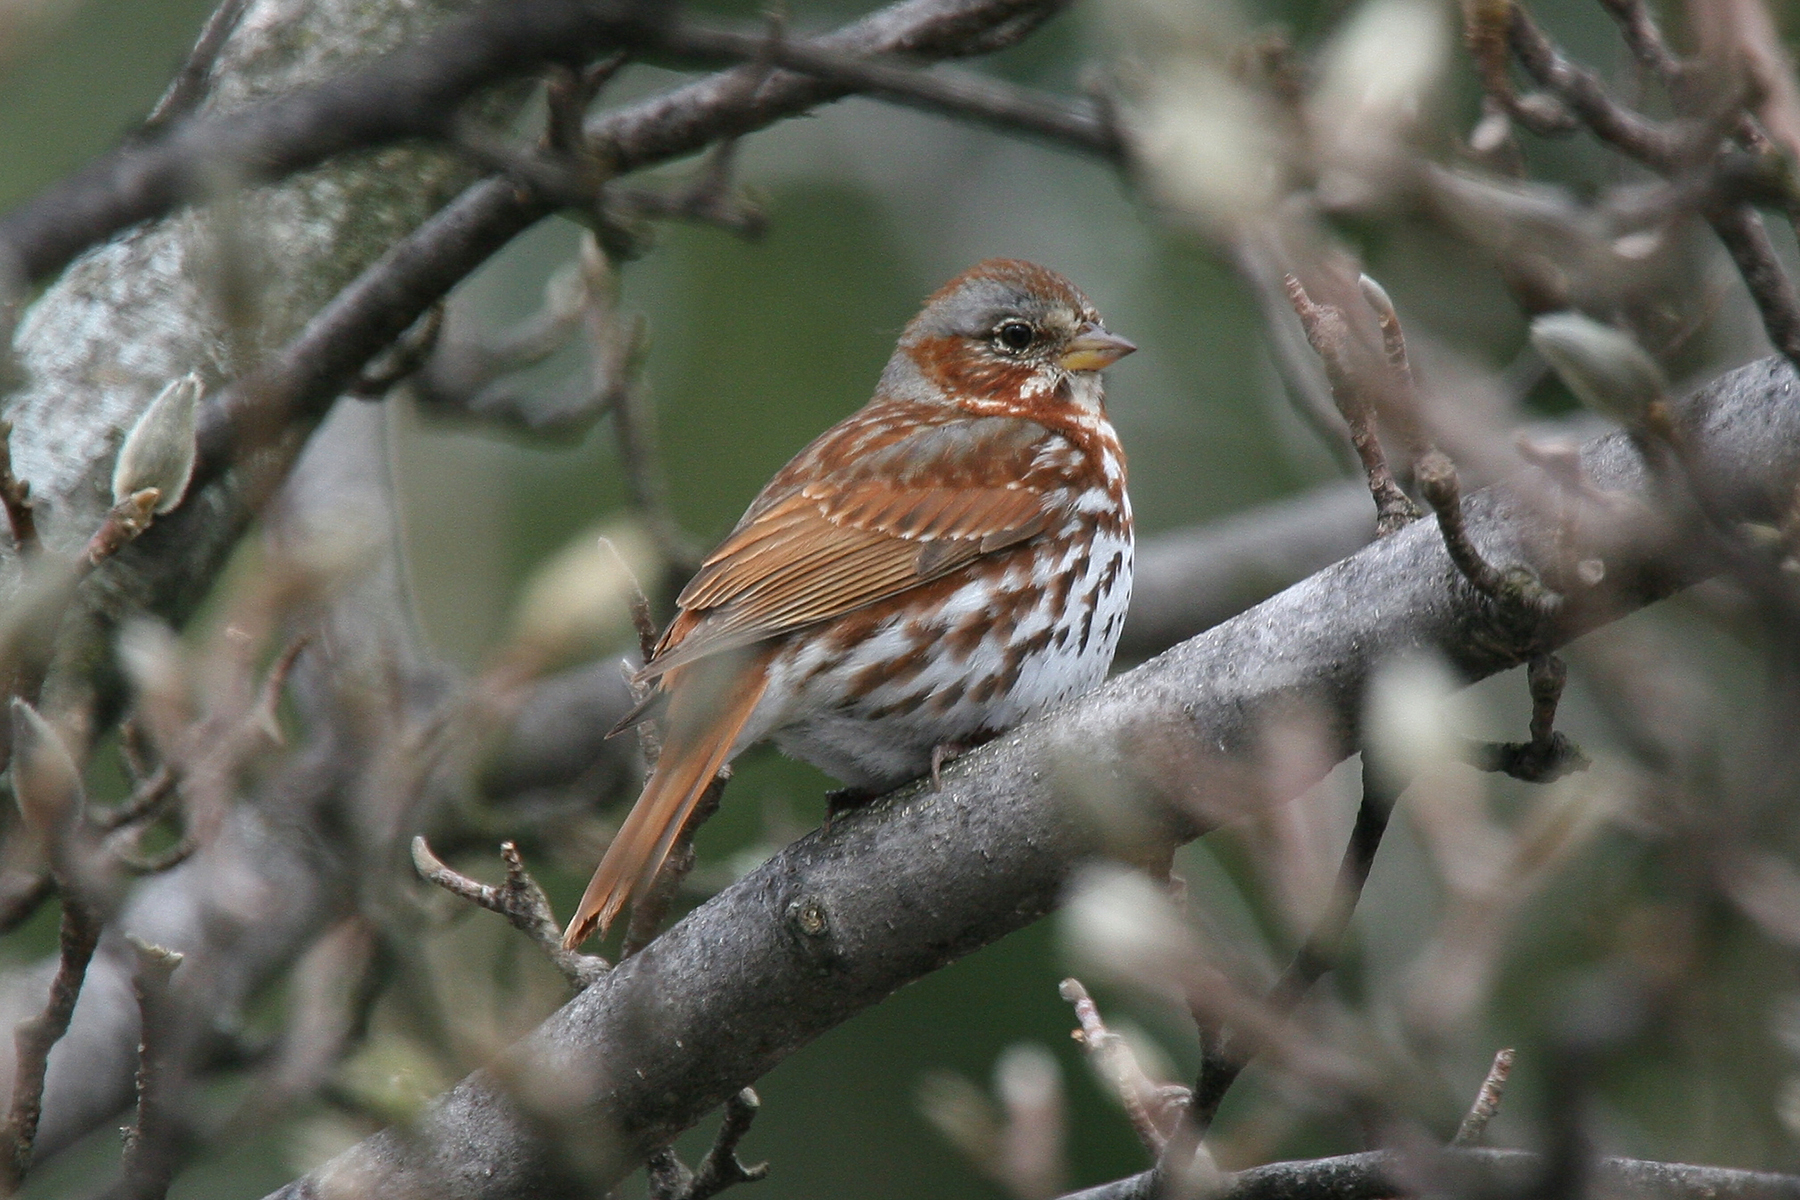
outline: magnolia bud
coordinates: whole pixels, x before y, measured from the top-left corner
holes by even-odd
[[[199,376],[191,372],[166,386],[139,418],[124,441],[117,458],[112,483],[114,505],[122,505],[148,489],[159,492],[153,511],[165,515],[178,506],[185,494],[194,469],[197,452],[198,405],[203,389]]]
[[[80,772],[64,740],[54,726],[23,699],[12,700],[12,779],[15,798],[27,828],[38,834],[49,834],[79,812],[83,802]]]
[[[561,662],[598,650],[629,627],[628,599],[634,588],[633,573],[652,565],[655,553],[641,533],[628,528],[609,531],[607,547],[591,533],[583,534],[538,569],[526,584],[514,615],[514,641],[548,662]]]
[[[1456,757],[1457,745],[1444,713],[1458,684],[1440,659],[1420,656],[1383,663],[1371,683],[1364,716],[1368,753],[1389,787],[1404,787],[1412,778]]]
[[[1659,366],[1629,335],[1572,310],[1542,315],[1532,320],[1530,336],[1532,344],[1557,373],[1572,393],[1591,409],[1627,422],[1641,422],[1651,405],[1665,396],[1668,384]]]
[[[1128,983],[1179,996],[1205,961],[1196,935],[1164,891],[1144,874],[1116,866],[1093,866],[1082,872],[1073,885],[1073,897],[1063,912],[1062,931],[1068,951],[1081,968],[1115,982]]]

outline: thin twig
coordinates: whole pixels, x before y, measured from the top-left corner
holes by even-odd
[[[30,500],[30,486],[28,482],[20,480],[13,473],[10,446],[12,426],[10,421],[0,421],[0,504],[4,507],[15,549],[21,555],[32,554],[40,548],[35,522],[34,507]]]
[[[0,894],[0,935],[12,932],[32,916],[55,892],[55,883],[50,873],[46,871],[26,876]]]
[[[434,305],[385,352],[370,362],[346,390],[346,394],[365,399],[380,399],[400,383],[424,368],[436,347],[443,328],[446,305],[441,301]]]
[[[738,144],[735,138],[718,143],[691,185],[674,193],[653,192],[640,189],[617,189],[608,194],[609,205],[640,217],[683,220],[714,226],[750,241],[758,241],[768,230],[768,218],[764,210],[737,193],[734,178]]]
[[[1324,364],[1337,407],[1349,427],[1351,441],[1362,464],[1377,511],[1377,536],[1386,536],[1419,517],[1419,511],[1394,480],[1375,430],[1373,404],[1358,383],[1350,362],[1349,327],[1342,313],[1334,306],[1317,304],[1311,299],[1298,277],[1290,273],[1283,278],[1288,296],[1311,345]]]
[[[112,832],[158,814],[166,801],[175,791],[178,781],[177,773],[165,762],[138,784],[127,798],[112,808],[98,812],[90,812],[88,820],[95,830],[103,833]]]
[[[204,99],[212,70],[228,39],[238,26],[250,0],[224,0],[208,19],[195,46],[166,91],[138,131],[141,136],[155,133],[192,114]]]
[[[174,843],[159,853],[144,858],[124,851],[116,852],[115,856],[119,866],[124,870],[134,875],[145,876],[159,874],[170,870],[188,860],[200,848],[201,840],[190,830]]]
[[[154,520],[156,506],[161,497],[160,491],[153,487],[140,490],[109,509],[103,522],[90,539],[83,552],[82,563],[89,568],[99,565],[143,533]]]
[[[1465,0],[1463,6],[1466,48],[1477,69],[1483,88],[1496,116],[1506,120],[1514,121],[1540,136],[1555,136],[1572,132],[1580,123],[1556,97],[1541,92],[1521,97],[1513,88],[1508,69],[1508,35],[1512,5],[1510,0]]]
[[[1363,791],[1353,828],[1342,858],[1332,899],[1324,914],[1269,993],[1267,1006],[1278,1018],[1291,1012],[1312,988],[1338,961],[1346,934],[1403,785],[1375,768],[1366,749],[1362,773]],[[1216,1028],[1196,1012],[1195,1018],[1201,1029],[1202,1060],[1187,1118],[1201,1135],[1210,1127],[1222,1100],[1259,1048],[1253,1043]]]
[[[671,1147],[665,1147],[651,1156],[645,1165],[651,1200],[706,1200],[739,1183],[759,1181],[767,1176],[770,1164],[745,1165],[736,1155],[737,1146],[748,1131],[760,1107],[760,1099],[752,1088],[744,1088],[725,1102],[721,1124],[713,1143],[697,1170],[690,1171]]]
[[[1450,1143],[1454,1147],[1469,1147],[1479,1145],[1486,1127],[1498,1111],[1509,1076],[1515,1061],[1515,1051],[1509,1047],[1498,1051],[1470,1109],[1464,1117]]]
[[[584,989],[611,969],[602,957],[562,949],[560,927],[541,887],[526,870],[514,842],[503,842],[499,851],[506,867],[506,881],[500,885],[484,884],[450,868],[434,854],[423,836],[415,836],[412,842],[412,860],[420,877],[478,906],[501,915],[540,946],[574,989]]]
[[[1064,979],[1059,986],[1059,996],[1073,1006],[1080,1027],[1072,1035],[1086,1047],[1089,1056],[1103,1078],[1111,1084],[1141,1143],[1153,1157],[1161,1156],[1184,1111],[1191,1107],[1188,1088],[1156,1084],[1145,1074],[1125,1039],[1108,1028],[1095,1002],[1080,981],[1072,977]]]
[[[1670,174],[1682,165],[1684,142],[1673,130],[1642,115],[1613,99],[1596,73],[1571,61],[1518,3],[1508,3],[1511,19],[1508,28],[1509,44],[1526,70],[1567,106],[1598,137],[1641,162]]]
[[[41,1111],[48,1059],[51,1049],[67,1031],[102,927],[98,915],[65,888],[60,939],[60,958],[45,1006],[39,1013],[21,1021],[15,1029],[15,1056],[12,1100],[4,1126],[0,1126],[0,1188],[9,1193],[15,1191],[30,1168]]]
[[[1775,348],[1792,362],[1800,365],[1800,297],[1780,262],[1761,216],[1748,206],[1713,205],[1703,211],[1740,273],[1761,315],[1765,330]]]
[[[737,1156],[737,1147],[750,1128],[760,1107],[760,1099],[753,1089],[746,1087],[725,1102],[721,1124],[712,1146],[698,1168],[681,1200],[706,1200],[736,1184],[761,1180],[767,1176],[770,1167],[766,1162],[747,1166]]]
[[[646,323],[640,313],[622,319],[616,311],[616,283],[613,267],[597,240],[588,238],[582,248],[582,268],[587,281],[586,325],[593,359],[594,411],[610,411],[628,500],[663,555],[670,577],[684,580],[699,566],[699,552],[681,529],[668,503],[667,488],[656,445],[653,416],[643,378],[644,356],[647,349]]]
[[[1421,491],[1436,514],[1445,549],[1459,572],[1475,589],[1496,602],[1503,610],[1514,611],[1534,621],[1548,618],[1560,608],[1561,597],[1544,586],[1529,569],[1521,565],[1502,571],[1489,563],[1469,537],[1464,516],[1459,479],[1454,465],[1445,454],[1434,449],[1425,454],[1415,465],[1415,476]]]
[[[1669,47],[1644,0],[1599,0],[1618,23],[1623,39],[1638,61],[1653,71],[1665,86],[1674,89],[1683,83],[1686,72],[1685,64]]]
[[[1376,318],[1382,336],[1384,353],[1394,388],[1393,400],[1382,414],[1399,429],[1415,462],[1434,447],[1425,432],[1424,416],[1420,408],[1417,380],[1410,361],[1403,328],[1396,308],[1386,290],[1372,277],[1365,273],[1358,278],[1359,291]]]
[[[1528,742],[1471,742],[1464,751],[1465,760],[1483,771],[1502,773],[1525,782],[1546,783],[1572,773],[1587,770],[1591,764],[1578,745],[1554,728],[1555,717],[1567,677],[1567,666],[1557,654],[1541,654],[1531,659],[1527,668],[1527,681],[1533,705]]]
[[[162,1200],[173,1178],[184,1124],[169,1092],[171,1068],[169,1040],[173,1032],[169,988],[172,975],[183,960],[182,954],[128,938],[139,964],[133,982],[140,1015],[139,1063],[136,1084],[137,1099],[135,1123],[126,1130],[121,1181],[107,1194],[110,1200]]]

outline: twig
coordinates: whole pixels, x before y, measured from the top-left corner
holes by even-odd
[[[88,820],[94,829],[102,833],[115,831],[154,815],[160,811],[164,803],[175,791],[178,781],[177,773],[165,762],[137,784],[130,796],[111,809],[89,814]]]
[[[1452,461],[1436,449],[1427,452],[1415,465],[1415,475],[1421,491],[1436,514],[1445,550],[1460,573],[1476,590],[1497,603],[1503,611],[1515,612],[1531,621],[1542,621],[1558,611],[1562,598],[1544,586],[1528,567],[1517,566],[1501,571],[1487,561],[1468,535],[1457,473]]]
[[[1528,686],[1533,703],[1528,742],[1472,742],[1465,751],[1464,759],[1481,770],[1504,774],[1526,782],[1545,783],[1588,768],[1592,763],[1575,743],[1554,728],[1555,717],[1567,676],[1567,666],[1558,655],[1545,654],[1532,657],[1527,668]]]
[[[621,570],[628,585],[627,598],[628,611],[639,643],[639,651],[643,661],[647,662],[653,657],[659,636],[649,600],[636,575],[610,538],[600,537],[600,548],[612,557]],[[1796,504],[1800,506],[1800,490],[1797,490]],[[642,695],[634,691],[634,698],[642,700]]]
[[[539,364],[569,345],[584,320],[584,283],[578,270],[568,269],[556,272],[546,283],[544,301],[538,312],[489,341],[471,336],[440,340],[412,383],[413,392],[426,411],[459,413],[540,435],[572,434],[586,429],[600,414],[584,380],[572,400],[555,391],[509,389],[501,384],[504,376]]]
[[[1644,0],[1600,0],[1602,6],[1610,12],[1618,23],[1624,41],[1639,62],[1653,70],[1665,86],[1674,90],[1685,81],[1686,67],[1669,47]]]
[[[580,71],[560,65],[551,68],[545,87],[546,113],[544,144],[548,150],[562,154],[593,153],[594,147],[583,126],[587,110],[603,89],[630,62],[630,55],[622,51],[606,57]]]
[[[1765,329],[1774,347],[1791,361],[1800,364],[1800,298],[1782,266],[1760,215],[1746,205],[1730,206],[1716,203],[1703,211],[1742,277],[1761,315]]]
[[[1543,1195],[1546,1156],[1525,1151],[1456,1147],[1421,1156],[1387,1149],[1312,1160],[1271,1163],[1228,1176],[1225,1186],[1209,1193],[1213,1200],[1277,1200],[1375,1198],[1416,1194],[1420,1169],[1431,1171],[1432,1195],[1491,1196]],[[1800,1176],[1719,1167],[1605,1157],[1594,1162],[1594,1181],[1603,1194],[1685,1200],[1759,1200],[1800,1195]],[[1065,1196],[1062,1200],[1158,1200],[1158,1173],[1145,1173]]]
[[[20,555],[35,553],[40,547],[35,524],[34,507],[30,500],[30,485],[13,474],[10,448],[11,422],[0,420],[0,505],[4,506],[15,549]]]
[[[415,836],[412,842],[412,860],[420,877],[478,906],[501,915],[540,946],[576,991],[591,985],[611,968],[602,957],[562,949],[560,928],[542,888],[526,870],[514,842],[502,842],[500,853],[506,867],[506,881],[500,885],[486,885],[450,868],[434,854],[423,836]]]
[[[0,1191],[15,1192],[30,1167],[41,1111],[49,1052],[67,1030],[101,930],[101,920],[86,904],[64,887],[59,962],[43,1011],[20,1022],[15,1030],[15,1059],[12,1098],[5,1124],[0,1127]]]
[[[1512,0],[1465,0],[1463,6],[1466,48],[1475,65],[1494,114],[1504,120],[1509,119],[1542,136],[1555,136],[1572,132],[1580,123],[1556,97],[1541,92],[1520,97],[1513,87],[1508,70],[1508,31],[1512,14]]]
[[[1596,137],[1670,178],[1681,173],[1697,152],[1717,158],[1721,133],[1743,124],[1742,100],[1735,99],[1710,117],[1701,118],[1694,136],[1684,137],[1613,100],[1595,73],[1572,62],[1516,3],[1511,5],[1510,43],[1524,68],[1571,107]],[[1760,217],[1747,206],[1712,197],[1699,207],[1730,255],[1757,306],[1771,343],[1793,362],[1800,363],[1800,299],[1777,258]],[[1659,71],[1669,66],[1666,47],[1657,39],[1643,44],[1642,51]],[[1646,11],[1627,9],[1636,29],[1626,40],[1655,31]]]
[[[365,399],[380,399],[401,382],[423,369],[436,347],[444,324],[445,304],[441,301],[435,304],[386,351],[368,364],[346,390],[346,394]]]
[[[33,915],[55,892],[55,882],[48,871],[27,876],[0,894],[0,935],[12,932]]]
[[[157,488],[145,488],[133,494],[123,502],[109,509],[103,522],[90,539],[83,552],[82,563],[89,568],[99,565],[143,533],[152,523],[161,494]]]
[[[1353,828],[1340,863],[1334,894],[1327,910],[1271,990],[1266,1005],[1279,1018],[1291,1012],[1318,980],[1336,964],[1348,929],[1403,785],[1375,769],[1365,748],[1362,775],[1363,791]],[[1226,1093],[1257,1052],[1258,1046],[1213,1026],[1196,1011],[1195,1018],[1201,1030],[1202,1060],[1187,1115],[1192,1127],[1202,1135],[1209,1128]]]
[[[259,732],[273,745],[280,745],[284,742],[278,719],[278,713],[283,691],[300,657],[312,643],[313,635],[304,633],[293,638],[270,666],[258,690],[257,697],[238,727]]]
[[[1450,1143],[1454,1147],[1469,1147],[1479,1145],[1486,1127],[1498,1111],[1509,1076],[1515,1061],[1515,1051],[1509,1047],[1498,1051],[1470,1109],[1464,1117]]]
[[[760,1107],[760,1099],[753,1089],[745,1088],[725,1102],[723,1117],[713,1144],[678,1200],[706,1200],[739,1183],[759,1181],[767,1176],[770,1166],[766,1162],[747,1166],[737,1157],[737,1147],[750,1128]]]
[[[1562,658],[1554,654],[1543,654],[1533,658],[1527,668],[1528,688],[1534,704],[1528,730],[1533,743],[1548,743],[1555,733],[1554,724],[1557,711],[1567,680],[1567,666]]]
[[[1287,294],[1311,345],[1324,364],[1336,405],[1349,427],[1351,441],[1362,464],[1377,511],[1377,536],[1387,536],[1420,516],[1416,507],[1395,482],[1375,431],[1373,405],[1358,383],[1349,360],[1349,327],[1342,313],[1335,306],[1315,304],[1297,276],[1290,273],[1283,278]]]
[[[644,355],[647,348],[646,324],[641,314],[621,319],[616,310],[616,281],[611,263],[596,239],[590,237],[583,242],[582,267],[587,283],[586,325],[593,358],[593,411],[610,411],[629,504],[641,519],[664,558],[670,580],[687,578],[699,565],[699,552],[681,529],[670,506],[655,437],[653,416],[643,378]]]
[[[108,1200],[159,1200],[166,1195],[177,1164],[184,1124],[169,1093],[171,1068],[169,1040],[173,1032],[169,981],[184,957],[178,953],[131,938],[129,942],[139,963],[133,982],[141,1020],[136,1115],[133,1125],[126,1130],[121,1181],[108,1192]]]
[[[1100,1075],[1111,1084],[1141,1143],[1153,1157],[1161,1156],[1190,1101],[1188,1088],[1155,1084],[1146,1076],[1124,1038],[1109,1029],[1089,993],[1076,978],[1064,978],[1059,987],[1059,996],[1073,1006],[1080,1026],[1072,1035],[1085,1046]]]
[[[114,151],[0,219],[0,244],[13,251],[23,281],[37,282],[59,269],[82,249],[126,227],[168,213],[188,200],[221,165],[235,168],[247,183],[277,179],[339,153],[406,138],[444,136],[463,99],[498,79],[520,75],[549,62],[575,62],[602,51],[649,51],[696,67],[762,61],[807,75],[808,91],[867,92],[889,100],[1029,134],[1115,160],[1123,153],[1114,130],[1087,106],[984,79],[943,77],[847,55],[827,39],[771,44],[765,36],[687,26],[658,18],[656,7],[632,3],[594,4],[579,0],[524,0],[487,7],[362,69],[232,114],[191,116],[152,141],[137,141]],[[1058,6],[1020,4],[1009,25],[1029,27]],[[978,18],[957,40],[960,53],[981,52],[971,36],[985,32]],[[739,105],[766,109],[766,96]]]
[[[1569,60],[1520,5],[1509,1],[1510,19],[1508,34],[1512,50],[1526,70],[1570,109],[1599,138],[1667,175],[1682,166],[1684,143],[1671,129],[1649,119],[1613,99],[1596,73]]]
[[[191,829],[172,845],[160,853],[149,857],[139,857],[130,853],[120,852],[115,855],[120,868],[134,875],[144,876],[159,874],[170,870],[186,861],[200,848],[201,841]]]
[[[1375,316],[1382,336],[1384,353],[1394,388],[1394,396],[1383,415],[1399,428],[1415,462],[1434,447],[1425,433],[1424,417],[1419,405],[1417,380],[1410,361],[1403,328],[1395,306],[1384,287],[1367,273],[1359,275],[1358,286],[1363,299]]]
[[[208,19],[195,46],[166,91],[139,130],[140,136],[156,133],[193,112],[204,98],[210,75],[218,57],[249,5],[249,0],[224,0]]]
[[[714,226],[750,241],[758,241],[768,230],[768,217],[761,208],[740,196],[733,187],[738,144],[736,139],[727,139],[716,146],[692,184],[673,194],[635,189],[616,189],[608,197],[610,205],[641,217],[685,220]]]

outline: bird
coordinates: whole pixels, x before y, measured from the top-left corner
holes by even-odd
[[[867,405],[818,436],[775,475],[676,599],[677,612],[634,679],[643,698],[612,733],[654,717],[662,748],[636,803],[609,846],[563,936],[571,950],[610,925],[630,898],[648,889],[708,785],[736,755],[764,738],[867,796],[938,770],[940,762],[1100,683],[1109,669],[1131,595],[1134,541],[1124,452],[1105,409],[1102,370],[1137,348],[1108,330],[1091,302],[1063,274],[1022,260],[988,258],[943,285],[905,327]]]

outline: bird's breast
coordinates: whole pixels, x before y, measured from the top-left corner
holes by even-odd
[[[853,786],[885,788],[924,773],[935,745],[976,743],[1099,684],[1110,666],[1130,600],[1134,547],[1128,517],[1112,505],[1104,513],[1075,514],[1070,525],[1004,553],[990,555],[955,573],[789,638],[771,665],[771,684],[757,721],[785,750]]]

